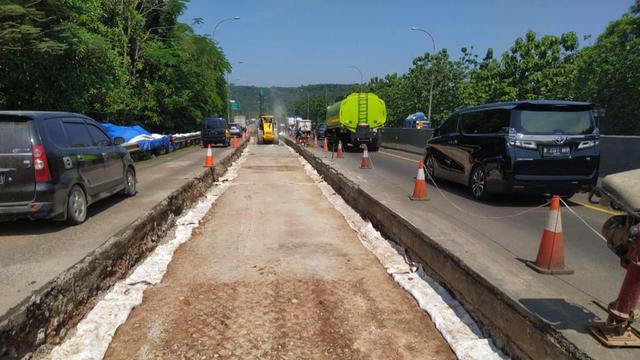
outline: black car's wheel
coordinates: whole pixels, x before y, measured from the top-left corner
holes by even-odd
[[[429,180],[433,178],[435,178],[435,162],[434,164],[435,159],[434,159],[433,155],[429,154],[425,157],[424,164],[425,170],[428,175],[427,176],[427,180]]]
[[[128,197],[135,196],[137,192],[136,185],[137,185],[135,172],[131,167],[127,167],[124,177],[124,183],[125,187],[122,193],[126,196]]]
[[[477,200],[483,200],[487,197],[486,184],[486,173],[484,168],[480,165],[476,165],[472,170],[469,182],[469,187],[473,196]]]
[[[77,225],[82,223],[86,220],[87,208],[87,202],[86,197],[84,192],[78,185],[74,185],[71,189],[68,195],[67,200],[67,223],[71,225]]]

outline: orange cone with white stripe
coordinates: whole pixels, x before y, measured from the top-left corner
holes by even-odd
[[[328,152],[328,141],[326,137],[324,139],[323,148],[323,152]]]
[[[425,179],[424,164],[420,160],[413,193],[410,199],[414,201],[425,201],[429,200],[427,193],[426,183]]]
[[[363,151],[363,153],[360,168],[363,169],[371,169],[369,162],[368,150],[367,145],[362,145],[364,146]]]
[[[340,140],[338,144],[337,154],[337,158],[343,158],[343,154],[342,143]]]
[[[211,168],[215,166],[215,164],[212,152],[211,146],[212,145],[208,144],[207,153],[205,160],[204,167],[208,167]]]
[[[314,140],[313,147],[317,147],[318,145],[318,139],[316,134],[314,137]]]
[[[526,265],[540,273],[547,274],[572,274],[574,271],[565,266],[564,253],[563,237],[560,204],[560,196],[554,195],[551,200],[548,220],[542,236],[537,257],[535,262],[527,261]]]

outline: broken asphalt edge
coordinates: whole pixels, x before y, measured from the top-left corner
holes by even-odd
[[[122,279],[149,253],[154,250],[165,235],[175,224],[176,218],[205,194],[208,189],[225,173],[234,160],[238,158],[249,142],[244,141],[224,157],[216,160],[216,166],[212,169],[205,169],[196,177],[181,186],[147,212],[109,238],[100,246],[88,254],[81,260],[45,284],[3,315],[0,315],[0,359],[10,359],[27,357],[40,347],[59,343],[63,340],[68,330],[75,326],[94,305],[97,296],[110,288],[113,284]]]
[[[562,334],[505,293],[497,286],[472,269],[462,260],[401,216],[383,204],[337,170],[290,139],[283,136],[283,141],[309,162],[324,179],[345,201],[388,239],[394,241],[407,249],[422,262],[426,272],[455,296],[500,349],[513,358],[554,359],[587,359],[591,358]]]

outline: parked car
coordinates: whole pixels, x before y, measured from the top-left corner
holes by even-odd
[[[120,146],[125,140],[122,138],[111,139],[97,122],[81,114],[53,112],[0,111],[0,219],[7,220],[21,218],[66,220],[70,224],[75,225],[85,221],[89,204],[118,193],[128,196],[136,195],[136,172],[133,161],[127,150]]]
[[[590,103],[547,100],[536,100],[488,104],[462,109],[455,112],[438,128],[434,130],[433,137],[428,141],[424,163],[426,171],[432,176],[442,178],[468,186],[476,199],[482,199],[489,193],[511,192],[537,194],[555,194],[568,197],[579,191],[589,191],[597,182],[600,156],[599,149],[599,134]]]
[[[202,141],[203,146],[206,147],[211,144],[212,145],[221,144],[227,148],[230,144],[230,131],[225,119],[223,118],[218,118],[212,117],[203,119],[202,124],[202,129],[201,133]]]
[[[235,136],[236,137],[240,138],[242,135],[243,130],[242,129],[241,125],[236,123],[230,123],[229,126],[230,136],[233,137]]]

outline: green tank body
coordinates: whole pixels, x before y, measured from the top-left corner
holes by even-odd
[[[384,126],[387,117],[386,106],[383,100],[373,93],[352,93],[343,100],[332,105],[327,108],[326,119],[325,123],[328,130],[341,127],[346,129],[354,133],[360,124],[368,124],[371,130],[380,128]]]

